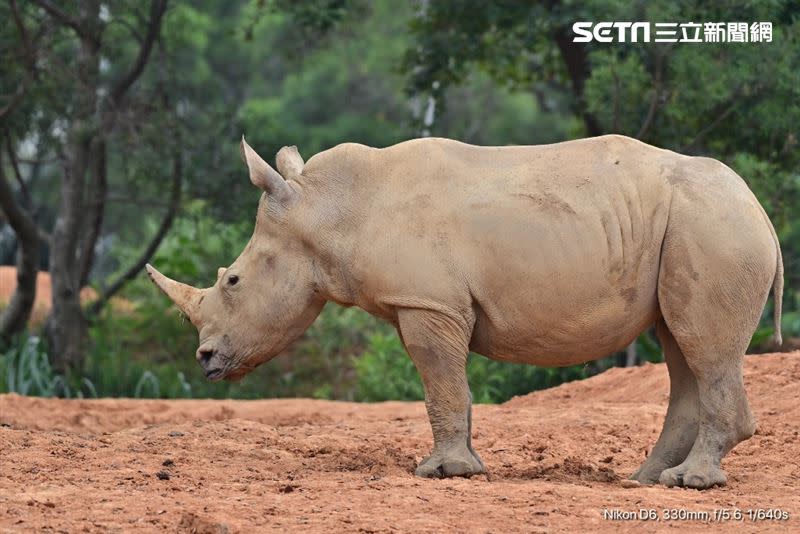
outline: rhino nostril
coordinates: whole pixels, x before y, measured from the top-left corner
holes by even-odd
[[[215,351],[212,349],[199,349],[197,353],[197,358],[201,365],[207,365],[208,363],[214,355]]]

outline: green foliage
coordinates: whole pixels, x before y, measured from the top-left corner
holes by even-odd
[[[413,363],[406,353],[396,335],[389,335],[381,333],[377,333],[369,337],[369,345],[363,354],[359,357],[354,357],[353,363],[357,374],[356,400],[364,401],[407,400],[422,400],[424,396],[423,386]]]
[[[412,132],[407,126],[407,107],[402,88],[402,74],[390,67],[393,58],[401,54],[406,42],[402,31],[405,20],[402,13],[408,8],[401,4],[393,7],[377,2],[365,11],[351,4],[350,8],[357,9],[364,20],[348,29],[346,38],[330,40],[325,47],[297,50],[289,47],[281,59],[286,62],[287,71],[277,84],[263,90],[242,105],[238,114],[238,120],[253,146],[261,147],[266,153],[273,153],[284,145],[296,144],[303,154],[310,155],[344,141],[360,142],[380,146],[390,145],[410,136]],[[256,33],[254,40],[261,42],[269,41],[277,30],[275,20],[265,20]],[[301,13],[308,8],[298,8]]]
[[[647,330],[637,338],[637,355],[640,361],[645,362],[658,363],[664,361],[664,357],[660,347]]]
[[[643,140],[671,149],[719,158],[743,176],[768,212],[781,239],[786,273],[783,338],[800,335],[800,176],[797,126],[800,122],[800,11],[790,1],[705,3],[689,0],[644,3],[615,0],[540,2],[430,1],[423,12],[415,2],[321,0],[306,2],[248,0],[171,2],[153,59],[129,95],[125,123],[109,139],[109,207],[91,283],[126,269],[158,226],[171,153],[183,153],[184,178],[182,211],[151,263],[173,278],[205,287],[215,280],[217,267],[230,265],[250,237],[258,197],[239,159],[237,143],[242,132],[268,161],[281,146],[296,144],[305,157],[346,140],[382,147],[419,134],[419,106],[430,94],[438,100],[431,133],[479,144],[529,144],[554,142],[586,134],[585,112],[594,118],[601,131],[638,135],[654,101],[657,106]],[[129,306],[110,306],[92,325],[90,348],[80,376],[62,378],[52,373],[45,348],[34,339],[17,341],[0,360],[0,389],[38,395],[248,398],[299,396],[367,401],[423,398],[419,377],[392,327],[358,310],[328,306],[307,333],[284,353],[236,384],[206,382],[194,359],[197,332],[142,274],[124,289]],[[575,20],[728,21],[733,12],[738,20],[772,20],[775,28],[774,42],[764,46],[621,44],[587,44],[580,92],[556,40]],[[43,227],[50,227],[58,200],[58,159],[48,147],[58,146],[59,122],[80,95],[69,71],[40,60],[39,74],[18,109],[2,123],[8,133],[44,162],[22,166]],[[471,354],[467,373],[476,402],[493,402],[599,372],[614,363],[610,360],[556,370],[493,361]],[[102,79],[113,80],[133,61],[137,44],[129,29],[146,13],[137,3],[110,2]],[[14,23],[0,28],[0,54],[4,64],[0,95],[13,95],[25,75]],[[42,37],[51,57],[68,66],[76,52],[70,28],[54,28]],[[637,342],[639,360],[662,361],[654,335],[643,334]],[[750,347],[764,347],[772,331],[770,304]],[[44,16],[34,4],[18,3],[25,22],[33,29]],[[163,113],[162,92],[178,107],[174,113]],[[9,3],[0,3],[2,20],[12,20]],[[3,242],[8,263],[15,248]]]
[[[532,391],[551,387],[567,382],[589,376],[589,368],[585,365],[581,365],[558,368],[549,368],[530,365],[510,363],[492,360],[476,354],[470,354],[467,370],[467,374],[473,397],[474,402],[481,403],[494,403],[503,402],[515,396],[527,394]]]
[[[370,344],[370,336],[394,336],[392,327],[356,308],[341,308],[334,305],[328,305],[317,320],[299,341],[295,343],[284,357],[291,370],[290,377],[294,384],[294,390],[299,394],[312,386],[311,395],[318,398],[327,398],[355,400],[358,394],[353,391],[357,373],[351,360],[353,354],[362,354]]]
[[[357,376],[356,389],[356,399],[361,401],[424,400],[424,391],[418,372],[396,335],[378,333],[370,336],[368,346],[362,355],[354,358],[353,362]],[[474,403],[495,403],[505,401],[516,395],[522,395],[534,390],[550,387],[587,376],[587,366],[575,366],[563,368],[548,368],[494,361],[475,354],[470,354],[467,367],[467,375]]]
[[[785,336],[788,333],[795,336],[800,336],[800,311],[791,311],[783,314],[782,321],[782,328]],[[800,298],[800,292],[795,294]]]
[[[175,398],[192,397],[193,389],[191,384],[187,382],[184,372],[167,359],[151,361],[132,354],[131,348],[136,346],[136,325],[129,320],[114,319],[109,313],[91,328],[92,345],[80,375],[81,379],[91,382],[99,396],[122,397]],[[152,334],[158,335],[159,331]]]
[[[769,342],[772,337],[774,333],[774,328],[762,326],[757,329],[754,333],[748,346],[748,350],[752,350],[757,347],[764,345]]]
[[[0,375],[3,379],[0,385],[0,392],[14,392],[22,395],[45,396],[72,396],[72,390],[63,377],[55,373],[50,365],[47,353],[42,340],[35,336],[19,336],[0,358]]]
[[[58,374],[52,368],[44,341],[37,336],[24,335],[17,338],[0,357],[0,393],[17,393],[23,395],[51,397],[55,396],[70,398],[121,396],[140,398],[144,397],[153,398],[164,397],[173,398],[193,396],[191,386],[186,380],[182,372],[176,372],[170,367],[162,367],[155,370],[147,369],[144,364],[123,360],[121,351],[108,350],[108,345],[97,341],[87,359],[87,366],[81,373],[66,377]]]
[[[625,55],[613,50],[596,50],[589,56],[593,67],[591,78],[587,82],[585,92],[589,110],[603,124],[607,124],[610,132],[628,132],[635,136],[647,112],[650,99],[641,98],[650,91],[651,81],[641,57],[633,54]]]

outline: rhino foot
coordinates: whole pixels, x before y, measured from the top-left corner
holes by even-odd
[[[660,483],[669,487],[677,486],[698,489],[706,489],[715,486],[725,486],[727,479],[725,472],[718,467],[711,465],[694,465],[685,463],[678,466],[666,470],[662,472],[659,478]]]
[[[629,477],[629,480],[636,481],[643,485],[651,485],[655,484],[659,482],[659,476],[663,470],[655,471],[652,469],[645,469],[645,466],[642,466],[634,473]]]
[[[458,450],[452,450],[441,452],[436,451],[420,463],[415,472],[417,476],[428,478],[459,477],[468,477],[486,472],[482,462],[475,452],[467,448]]]

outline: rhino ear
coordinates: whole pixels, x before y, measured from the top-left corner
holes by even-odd
[[[282,176],[257,154],[255,150],[247,144],[243,135],[240,145],[240,150],[242,158],[248,168],[251,182],[270,196],[281,202],[285,202],[290,198],[292,191]]]
[[[276,162],[278,170],[286,179],[292,179],[301,174],[304,166],[304,162],[302,157],[299,153],[296,146],[285,146],[280,149],[276,156]]]

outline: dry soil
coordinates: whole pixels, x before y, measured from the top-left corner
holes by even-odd
[[[489,468],[489,475],[471,479],[425,480],[412,476],[413,467],[431,446],[430,430],[422,403],[361,404],[300,399],[252,401],[102,399],[98,400],[62,400],[0,395],[0,531],[75,532],[246,532],[269,531],[316,532],[576,532],[653,530],[686,531],[800,531],[800,352],[747,357],[745,375],[750,401],[759,420],[757,435],[733,450],[722,464],[729,474],[729,486],[703,491],[654,487],[628,487],[623,481],[645,457],[660,431],[668,396],[668,378],[663,364],[611,370],[593,378],[516,398],[502,405],[474,408],[474,445]],[[741,511],[743,520],[714,521],[714,510]],[[763,516],[789,514],[789,519],[756,519],[759,510],[779,510]],[[634,513],[635,519],[608,519],[604,514]],[[638,520],[639,512],[658,515],[659,521]]]

